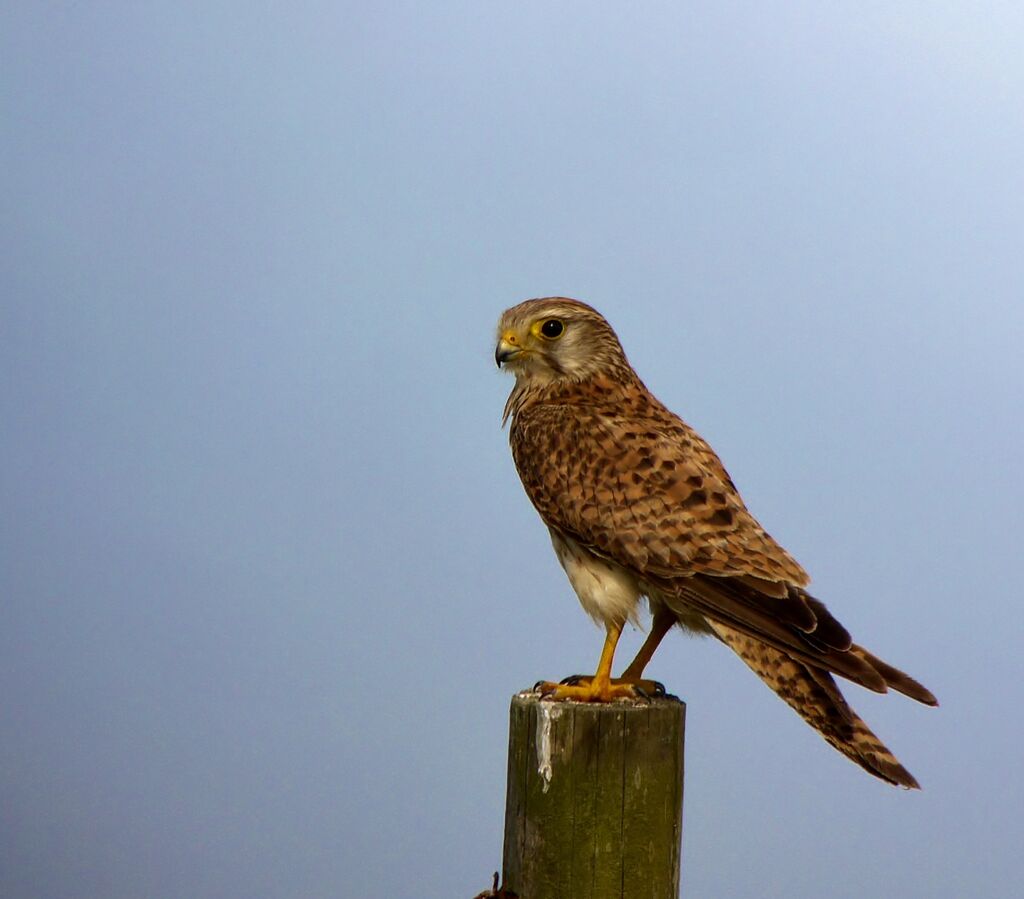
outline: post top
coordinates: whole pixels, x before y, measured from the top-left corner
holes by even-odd
[[[673,694],[665,694],[648,698],[624,699],[616,699],[611,702],[602,703],[584,702],[571,699],[554,699],[543,696],[533,689],[525,689],[513,694],[512,703],[520,707],[549,706],[563,711],[569,709],[578,710],[589,709],[597,713],[602,711],[627,713],[655,709],[661,711],[680,706],[685,708],[685,702]]]

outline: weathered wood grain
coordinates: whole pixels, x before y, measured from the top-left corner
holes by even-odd
[[[511,698],[503,885],[524,899],[676,899],[679,890],[685,705],[673,696],[644,701],[595,704],[541,700],[537,694],[527,691]]]

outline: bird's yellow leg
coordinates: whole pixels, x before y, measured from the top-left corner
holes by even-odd
[[[656,696],[665,694],[664,686],[655,680],[643,679],[642,675],[646,666],[650,661],[661,641],[677,620],[675,614],[662,607],[655,615],[648,636],[632,661],[619,677],[611,679],[611,685],[632,685],[636,692],[648,696]],[[589,685],[594,678],[586,676],[573,676],[563,683],[579,686]]]
[[[677,620],[675,615],[664,607],[660,607],[654,616],[649,634],[634,658],[624,671],[619,680],[640,685],[642,689],[646,689],[646,684],[655,684],[656,682],[642,680],[642,673],[653,656],[661,641]]]
[[[541,682],[537,687],[541,693],[556,699],[569,699],[588,702],[605,702],[624,697],[633,698],[638,695],[633,683],[612,683],[611,672],[615,649],[621,633],[622,625],[609,624],[597,671],[592,678],[582,678],[586,683],[565,683]]]

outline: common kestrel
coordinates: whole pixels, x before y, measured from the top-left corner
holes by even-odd
[[[596,675],[561,683],[543,682],[540,690],[559,698],[601,702],[650,690],[653,682],[642,680],[643,671],[663,637],[673,626],[718,637],[833,746],[875,776],[893,784],[917,788],[917,782],[847,704],[832,676],[833,672],[879,693],[890,687],[924,704],[937,705],[934,695],[915,680],[858,646],[822,602],[807,592],[808,574],[749,513],[724,467],[707,442],[651,394],[631,367],[611,326],[596,310],[578,301],[559,297],[528,300],[504,312],[499,323],[495,360],[515,374],[516,382],[506,404],[503,422],[511,419],[510,442],[515,464],[527,494],[548,527],[556,554],[585,610],[607,630]],[[621,677],[611,678],[614,651],[624,624],[637,617],[643,596],[653,612],[650,634]]]

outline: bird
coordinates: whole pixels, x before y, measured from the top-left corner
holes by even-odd
[[[642,674],[665,635],[674,628],[719,639],[833,747],[874,776],[902,788],[919,788],[918,782],[845,701],[833,674],[882,694],[890,688],[926,705],[938,705],[935,696],[917,681],[860,646],[820,600],[808,592],[809,576],[796,559],[773,539],[747,509],[727,471],[708,443],[650,392],[632,367],[613,328],[597,309],[566,296],[526,300],[504,311],[498,323],[495,362],[516,377],[503,411],[514,463],[527,495],[549,531],[554,551],[584,610],[606,631],[595,675],[539,682],[536,689],[547,699],[601,702],[649,696],[661,686]],[[626,623],[638,621],[645,599],[651,614],[650,630],[636,656],[617,678],[612,676],[615,647]]]

